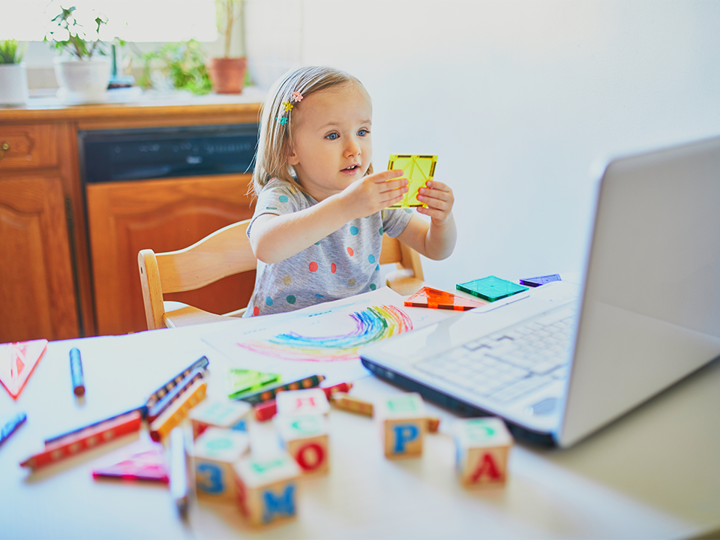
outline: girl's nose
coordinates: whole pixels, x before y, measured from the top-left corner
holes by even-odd
[[[357,156],[361,153],[361,149],[359,143],[353,138],[349,138],[346,148],[346,152],[347,156]]]

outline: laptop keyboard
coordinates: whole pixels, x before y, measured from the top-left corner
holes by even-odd
[[[565,306],[538,318],[534,318],[502,331],[470,342],[436,356],[418,362],[413,366],[429,375],[445,380],[465,389],[503,403],[514,401],[531,391],[542,387],[556,380],[567,378],[576,310],[575,306]]]

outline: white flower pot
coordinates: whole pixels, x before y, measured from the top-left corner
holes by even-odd
[[[100,56],[94,56],[89,59],[75,59],[63,57],[54,58],[55,75],[59,86],[58,96],[63,102],[71,104],[92,103],[106,102],[106,94],[111,74],[111,62],[108,57]]]
[[[0,64],[0,105],[25,105],[28,99],[28,84],[26,67],[24,63],[18,64]]]

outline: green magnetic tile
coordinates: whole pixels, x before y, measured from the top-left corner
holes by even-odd
[[[487,277],[456,285],[457,289],[492,302],[502,298],[506,297],[528,290],[528,287],[522,286],[495,276],[489,276]]]

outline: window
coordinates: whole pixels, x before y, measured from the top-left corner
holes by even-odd
[[[42,41],[48,30],[55,29],[51,20],[61,11],[61,7],[76,7],[76,17],[86,33],[92,38],[96,27],[94,20],[99,14],[109,21],[100,31],[101,40],[109,41],[116,37],[133,42],[173,42],[191,39],[208,42],[217,40],[216,11],[214,0],[10,0],[0,0],[0,35],[4,39],[16,39],[22,41]]]

